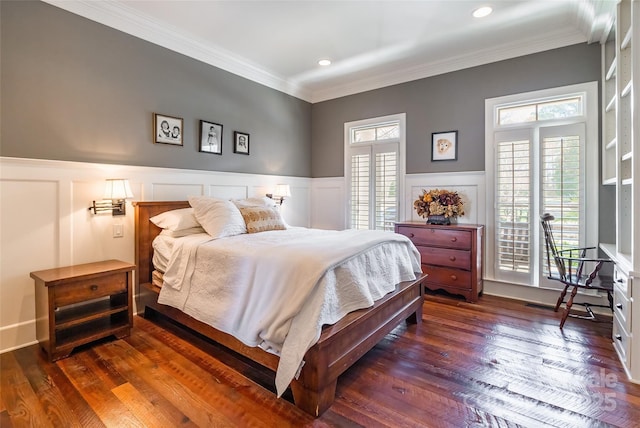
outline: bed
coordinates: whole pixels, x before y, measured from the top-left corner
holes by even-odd
[[[335,324],[324,326],[319,339],[304,355],[304,364],[297,377],[290,384],[296,406],[308,413],[317,417],[330,407],[334,399],[338,376],[346,370],[401,322],[420,323],[422,314],[424,275],[415,280],[396,284],[395,290],[374,302],[373,306],[348,313]],[[190,207],[188,201],[134,202],[135,214],[135,243],[136,277],[139,307],[145,307],[145,317],[159,313],[210,338],[220,344],[276,372],[280,357],[257,347],[248,346],[233,336],[216,329],[171,306],[158,303],[160,289],[153,281],[153,241],[162,230],[149,220],[153,217],[164,212]]]

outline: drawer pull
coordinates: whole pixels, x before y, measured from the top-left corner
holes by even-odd
[[[619,304],[616,304],[616,308],[622,310],[623,306],[621,303],[617,303]]]
[[[623,283],[625,281],[621,278],[618,278],[616,281],[619,283]]]
[[[451,279],[455,281],[456,279],[457,281],[457,277],[458,276],[454,275],[449,276],[451,277]]]
[[[452,239],[451,237],[451,242],[456,242],[457,241],[457,237],[453,237]]]
[[[620,334],[616,334],[615,337],[616,340],[621,341],[622,341],[622,336]]]
[[[95,291],[98,290],[98,285],[94,285],[96,284],[92,285],[91,284],[90,289],[91,291]]]
[[[451,261],[455,261],[456,259],[456,257],[454,256],[450,256],[449,259]]]

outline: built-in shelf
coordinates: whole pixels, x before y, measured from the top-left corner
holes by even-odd
[[[610,150],[615,149],[617,141],[617,138],[614,137],[610,142],[606,144],[605,148],[606,150]]]
[[[621,98],[623,98],[627,96],[631,93],[633,81],[629,81],[626,86],[625,86],[621,92]]]
[[[617,177],[610,177],[612,178],[603,179],[603,185],[615,185],[617,181]]]
[[[610,111],[615,110],[616,100],[616,96],[614,95],[607,105],[605,109],[605,112],[609,112]]]
[[[640,0],[617,0],[615,23],[602,45],[602,100],[603,106],[602,171],[603,183],[615,177],[615,215],[608,214],[615,224],[615,236],[610,238],[613,242],[600,244],[600,248],[615,262],[613,308],[612,344],[628,376],[636,382],[640,382],[640,231],[639,227],[640,201],[635,196],[640,190],[640,173],[633,157],[633,151],[640,152],[640,125],[634,109],[639,105],[638,83],[640,73]],[[610,113],[605,112],[613,90],[616,94],[614,110]],[[616,138],[615,150],[607,150],[610,139]],[[615,64],[615,71],[610,75],[612,57]]]
[[[611,78],[615,77],[616,71],[616,61],[615,57],[614,57],[610,66],[606,74],[606,79],[607,81],[613,79]]]
[[[621,43],[620,47],[621,51],[626,49],[630,46],[632,39],[632,31],[633,27],[630,27],[627,32]]]
[[[631,270],[632,263],[631,259],[631,255],[626,253],[618,252],[616,244],[606,243],[600,243],[599,246],[604,252],[607,256],[613,260],[625,270]]]

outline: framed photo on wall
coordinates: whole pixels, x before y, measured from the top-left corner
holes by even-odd
[[[458,130],[452,131],[432,133],[432,154],[431,159],[432,161],[453,160],[457,160],[457,140]]]
[[[183,146],[183,119],[175,117],[154,113],[154,123],[153,127],[154,131],[154,142],[157,143],[177,145]]]
[[[207,121],[200,120],[200,138],[199,151],[202,152],[217,154],[222,156],[222,149],[223,125]]]
[[[244,154],[249,155],[249,141],[250,135],[242,132],[234,131],[234,153]]]

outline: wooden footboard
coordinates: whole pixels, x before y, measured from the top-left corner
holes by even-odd
[[[420,323],[422,318],[423,290],[424,276],[414,281],[399,283],[395,291],[378,300],[371,308],[351,312],[335,324],[324,328],[319,340],[305,355],[305,363],[298,379],[293,381],[291,385],[296,405],[309,414],[318,416],[328,409],[334,400],[337,378],[400,323],[404,320],[413,323]],[[278,368],[278,357],[259,348],[248,347],[233,337],[197,320],[174,308],[157,303],[158,288],[151,283],[151,243],[160,230],[149,222],[149,218],[164,211],[181,208],[188,206],[187,202],[135,202],[136,240],[136,279],[139,295],[143,296],[139,301],[145,308],[145,313],[149,310],[156,311],[194,330],[274,371]]]

